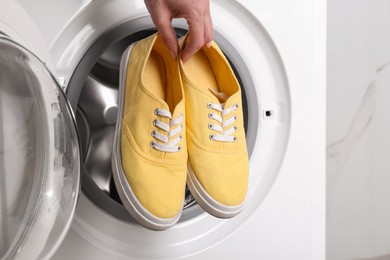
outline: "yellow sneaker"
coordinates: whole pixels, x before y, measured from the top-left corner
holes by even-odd
[[[180,65],[184,86],[187,123],[188,169],[187,184],[193,196],[204,210],[217,217],[226,218],[235,216],[243,209],[247,192],[249,166],[244,127],[240,86],[228,62],[214,41],[210,48],[203,48],[190,59],[184,66],[180,60]],[[182,49],[186,40],[182,39],[180,43]]]
[[[112,159],[114,180],[122,202],[134,219],[147,228],[154,230],[164,230],[175,224],[181,215],[185,192],[187,165],[187,150],[185,136],[185,108],[181,77],[179,71],[178,62],[173,60],[158,33],[134,44],[127,49],[122,58],[119,97],[119,109],[114,142],[114,149]]]

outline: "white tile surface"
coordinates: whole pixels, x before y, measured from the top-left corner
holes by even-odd
[[[381,23],[380,17],[387,19],[385,14],[382,14],[382,6],[388,2],[387,0],[380,1],[360,0],[328,0],[328,57],[327,122],[327,140],[328,144],[334,142],[344,136],[347,132],[352,119],[358,109],[359,103],[368,85],[375,80],[376,75],[376,71],[384,62],[378,59],[378,52],[385,56],[381,38],[379,37],[384,30],[385,24]]]
[[[328,0],[328,62],[327,117],[327,251],[329,259],[351,259],[371,257],[390,253],[390,190],[387,186],[390,182],[390,121],[387,114],[390,109],[390,70],[388,66],[390,59],[390,1],[386,0],[377,1],[361,0]]]
[[[338,141],[329,145],[327,151],[327,243],[329,259],[354,259],[371,257],[390,253],[390,191],[389,187],[390,179],[390,161],[388,156],[390,152],[390,122],[388,118],[390,90],[390,65],[378,73],[376,81],[367,88],[365,94],[362,98],[358,111],[354,116],[347,135]]]
[[[374,188],[373,197],[373,203],[372,207],[373,215],[370,221],[371,226],[372,238],[371,243],[374,254],[369,255],[379,255],[390,254],[390,176],[390,120],[389,116],[390,106],[390,66],[388,66],[380,72],[378,76],[377,83],[376,108],[373,123],[376,129],[372,141],[375,146],[373,162],[373,184]]]
[[[328,0],[328,69],[327,112],[327,259],[358,259],[390,254],[390,191],[388,187],[390,182],[390,121],[388,116],[390,92],[390,46],[389,39],[390,1],[347,0],[343,1]]]
[[[362,99],[361,105],[362,105],[354,117],[353,123],[349,129],[348,134],[337,142],[328,146],[327,155],[327,255],[329,259],[354,259],[367,254],[370,250],[370,226],[369,221],[372,215],[372,209],[374,189],[373,182],[373,156],[374,144],[372,141],[375,131],[371,120],[374,110],[375,92],[376,86],[372,84],[368,91],[369,95]]]

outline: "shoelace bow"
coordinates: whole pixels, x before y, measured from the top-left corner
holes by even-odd
[[[172,114],[168,111],[164,109],[155,109],[155,114],[158,116],[165,117],[170,119],[169,124],[166,124],[157,119],[153,120],[153,125],[167,133],[167,135],[162,134],[155,130],[150,133],[156,139],[162,143],[155,142],[157,141],[152,141],[150,144],[154,149],[165,152],[179,152],[182,148],[177,144],[182,140],[182,136],[180,134],[183,129],[183,125],[181,124],[184,118],[184,117],[181,113],[179,117],[172,119]],[[178,135],[174,140],[169,141],[170,138],[176,136],[174,135]]]
[[[223,119],[235,110],[239,109],[237,104],[235,104],[229,108],[225,108],[225,103],[221,104],[215,104],[210,102],[207,104],[207,108],[215,110],[221,113],[221,116],[216,114],[212,112],[209,113],[209,118],[217,121],[219,124],[210,123],[208,127],[212,130],[216,131],[220,134],[210,134],[210,139],[212,140],[224,142],[233,142],[237,140],[236,136],[231,135],[237,130],[237,126],[233,126],[226,130],[223,130],[228,127],[232,124],[237,121],[237,117],[232,115],[229,119],[225,120]]]

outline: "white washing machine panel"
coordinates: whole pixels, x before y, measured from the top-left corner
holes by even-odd
[[[248,146],[250,157],[250,178],[248,199],[246,209],[238,216],[229,220],[220,220],[207,215],[188,195],[188,204],[179,223],[169,230],[162,232],[152,232],[141,227],[132,220],[115,196],[115,190],[110,183],[110,165],[104,164],[105,160],[110,157],[113,122],[105,111],[117,107],[117,83],[115,79],[121,53],[127,45],[155,31],[153,25],[142,0],[95,0],[91,1],[75,0],[66,4],[61,0],[46,1],[42,0],[33,1],[20,0],[23,5],[42,31],[59,75],[63,80],[63,86],[76,113],[83,151],[83,185],[71,230],[53,259],[116,259],[141,258],[168,259],[186,257],[195,259],[213,256],[228,259],[235,259],[241,255],[251,258],[262,259],[324,259],[324,144],[320,141],[324,136],[324,118],[325,60],[325,49],[317,40],[324,40],[325,30],[325,1],[300,0],[296,1],[237,1],[215,0],[211,5],[215,30],[215,39],[231,62],[242,85]],[[184,34],[187,28],[185,21],[178,19],[173,21],[179,35]],[[47,26],[47,21],[60,17],[52,27]]]
[[[233,220],[222,221],[209,216],[197,205],[186,208],[180,221],[174,228],[161,233],[149,232],[130,220],[122,218],[118,220],[118,216],[112,206],[105,206],[105,212],[100,209],[96,201],[97,193],[90,194],[88,190],[83,190],[89,199],[81,199],[74,225],[75,230],[88,241],[107,251],[112,252],[118,256],[140,258],[168,258],[188,256],[204,250],[219,242],[241,225],[257,208],[268,192],[278,172],[284,153],[287,142],[290,118],[289,89],[282,62],[274,45],[267,32],[257,20],[237,2],[220,2],[213,4],[213,8],[219,15],[215,15],[214,24],[216,31],[216,40],[231,61],[241,80],[245,91],[248,145],[252,158],[258,158],[251,161],[249,193],[246,210]],[[154,27],[143,4],[139,5],[136,1],[114,1],[109,4],[95,1],[74,19],[74,23],[69,24],[60,36],[58,43],[66,47],[57,61],[57,65],[63,76],[68,78],[67,93],[73,105],[79,104],[80,114],[84,112],[83,118],[88,118],[88,97],[94,96],[88,89],[97,89],[108,81],[106,89],[110,89],[110,82],[100,75],[94,74],[94,65],[101,55],[106,63],[113,60],[106,56],[115,52],[116,42],[135,37],[140,33],[153,29]],[[86,159],[86,166],[89,176],[94,176],[94,170],[91,163],[99,146],[95,145]],[[117,14],[108,22],[104,23],[96,17],[109,13]],[[173,23],[176,28],[185,30],[187,26],[183,20],[177,20]],[[64,64],[72,64],[79,58],[72,75],[68,76],[69,68]],[[110,43],[98,51],[101,38]],[[232,22],[230,30],[224,30],[227,19]],[[78,32],[77,36],[63,38],[63,35]],[[51,51],[58,47],[56,40]],[[245,43],[240,39],[248,39]],[[268,110],[272,116],[267,116]],[[64,43],[65,38],[70,42]],[[63,53],[75,54],[70,56]],[[138,234],[133,236],[128,234]],[[83,23],[87,20],[88,24]]]
[[[0,10],[0,34],[6,35],[13,40],[25,47],[30,51],[39,57],[39,59],[45,63],[52,73],[56,73],[55,67],[53,64],[51,55],[47,44],[44,40],[41,32],[37,26],[31,18],[17,1],[7,0],[3,0],[1,3],[2,8]]]

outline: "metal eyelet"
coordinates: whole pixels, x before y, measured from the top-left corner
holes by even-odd
[[[210,124],[208,124],[208,128],[211,130],[215,130],[213,128],[213,126],[210,122]]]
[[[234,106],[234,109],[238,109],[239,105],[237,104],[232,105]]]
[[[212,113],[209,113],[208,116],[211,120],[212,118],[213,120]]]
[[[237,121],[237,116],[232,117],[234,118],[234,121]]]
[[[154,110],[154,114],[157,115],[159,115],[159,109],[158,108]]]
[[[210,140],[214,140],[214,135],[212,134],[210,134],[209,137]]]
[[[181,151],[181,146],[178,146],[177,150],[180,151]]]
[[[154,148],[155,148],[156,142],[155,141],[151,141],[150,144],[151,147]]]
[[[157,121],[159,120],[156,119],[154,120],[153,121],[153,125],[156,126],[157,125]]]
[[[154,138],[156,135],[156,131],[154,129],[151,133],[151,134]]]
[[[237,126],[232,127],[235,129],[233,130],[237,130]]]
[[[234,143],[237,139],[237,137],[234,136],[233,139]]]
[[[207,104],[207,108],[210,109],[211,109],[211,105],[212,105],[209,101]]]
[[[182,137],[182,135],[179,135],[180,140],[184,139]]]

